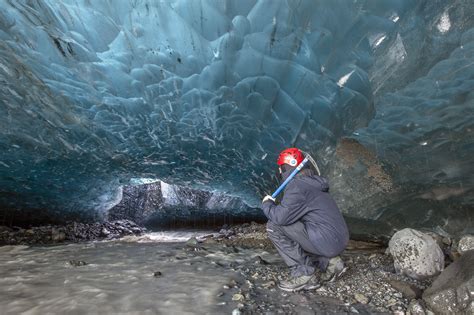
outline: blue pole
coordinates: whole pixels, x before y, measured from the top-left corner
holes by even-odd
[[[276,198],[279,194],[293,178],[305,165],[308,161],[309,160],[306,156],[305,158],[293,171],[289,176],[278,188],[272,195],[271,197],[274,198]]]

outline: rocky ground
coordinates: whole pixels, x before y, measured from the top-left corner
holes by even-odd
[[[347,272],[334,282],[327,283],[320,281],[320,273],[317,273],[313,289],[292,293],[283,291],[278,288],[278,282],[289,277],[288,269],[279,256],[267,236],[265,225],[253,222],[240,225],[222,227],[219,231],[199,238],[189,240],[176,255],[176,261],[185,262],[191,258],[222,269],[222,273],[234,272],[237,276],[224,285],[217,295],[218,304],[234,310],[232,314],[333,314],[350,313],[373,314],[403,314],[422,315],[434,314],[428,310],[422,297],[424,291],[431,286],[436,277],[425,280],[416,280],[396,273],[393,259],[385,244],[350,240],[347,248],[341,255],[348,268]],[[98,240],[107,240],[118,238],[122,241],[127,241],[127,235],[132,242],[137,240],[137,236],[146,231],[128,219],[108,222],[91,224],[71,223],[64,226],[45,226],[26,229],[0,227],[0,245],[39,244],[50,244]],[[442,248],[447,261],[446,265],[451,265],[450,256],[455,262],[463,251],[467,253],[474,247],[474,237],[470,236],[459,240],[458,251],[451,251],[451,241],[442,236],[436,241]],[[451,273],[455,275],[463,268],[469,268],[470,261],[461,263],[468,266],[453,267]],[[71,265],[78,266],[86,265],[81,261],[70,261]],[[462,276],[458,282],[463,286],[470,285]],[[161,278],[161,271],[157,270],[153,276]],[[442,282],[438,287],[447,287]],[[457,299],[464,302],[464,296]],[[471,254],[470,260],[474,259],[474,253]],[[138,238],[146,238],[147,234]]]
[[[242,274],[244,280],[240,283],[232,282],[227,286],[223,287],[221,294],[230,298],[229,303],[235,303],[237,307],[234,313],[254,314],[281,314],[362,313],[423,314],[418,312],[424,308],[421,296],[422,292],[430,285],[431,281],[418,281],[396,274],[391,256],[385,253],[386,249],[382,244],[352,241],[342,256],[349,269],[341,278],[331,283],[319,283],[319,272],[317,276],[318,281],[315,286],[321,286],[312,290],[293,293],[281,291],[277,286],[277,282],[288,277],[288,269],[280,259],[270,263],[259,257],[249,262],[229,266]],[[242,248],[257,248],[276,253],[270,241],[266,236],[265,225],[254,223],[225,228],[207,238],[201,243],[187,244],[197,250],[205,248],[207,244],[221,244],[230,252],[238,251]]]
[[[63,225],[47,225],[28,228],[0,226],[0,245],[21,245],[44,244],[54,244],[64,242],[73,242],[112,239],[122,237],[128,235],[139,235],[147,230],[128,220],[117,220],[100,223],[89,223],[91,224],[73,222]]]

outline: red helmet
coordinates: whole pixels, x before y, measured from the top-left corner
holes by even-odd
[[[301,163],[304,159],[303,153],[298,149],[296,148],[289,148],[287,149],[286,149],[281,152],[277,161],[277,164],[280,166],[284,164],[287,164],[293,167],[295,167]]]

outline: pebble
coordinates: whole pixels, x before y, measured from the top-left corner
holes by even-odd
[[[237,294],[239,293],[235,294],[234,294],[232,298],[233,301],[241,301],[245,299],[245,297],[241,294]]]
[[[262,287],[267,289],[276,285],[275,281],[269,281],[267,282],[262,284]]]
[[[199,241],[195,238],[197,237],[193,237],[189,239],[186,243],[186,245],[193,246],[198,245],[199,243]]]
[[[270,264],[266,261],[260,256],[256,256],[255,264],[267,265]]]
[[[396,299],[392,298],[391,298],[387,301],[387,305],[385,306],[392,306],[396,304],[397,304],[398,301]]]
[[[237,308],[232,311],[232,315],[241,315],[241,311]]]
[[[364,295],[359,293],[356,293],[354,296],[355,300],[360,303],[363,304],[367,304],[369,303],[369,299]]]
[[[87,262],[79,260],[71,260],[70,259],[69,264],[76,267],[80,266],[84,266],[88,264]]]
[[[408,312],[412,315],[426,315],[425,309],[424,308],[418,300],[412,300],[409,305],[407,309]]]
[[[159,271],[157,271],[153,273],[153,276],[156,277],[161,277],[162,275],[163,274]]]

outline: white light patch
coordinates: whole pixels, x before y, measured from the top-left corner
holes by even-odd
[[[0,64],[0,68],[10,76],[13,76],[13,73],[9,70],[10,69],[1,63]]]
[[[437,23],[437,28],[441,33],[445,33],[449,31],[451,27],[451,23],[450,21],[449,14],[446,12],[444,12],[440,19],[438,25]]]
[[[401,18],[397,15],[393,15],[395,16],[391,16],[393,17],[391,18],[393,22],[396,22],[394,23],[399,22],[397,21]]]
[[[159,182],[159,179],[151,178],[131,178],[130,181],[130,185],[138,185],[149,184],[157,182]]]
[[[167,231],[161,232],[153,232],[144,234],[140,236],[127,236],[121,239],[122,241],[143,243],[157,243],[180,242],[185,242],[194,237],[197,239],[202,241],[208,235],[213,233],[209,231],[196,232],[186,231],[179,232]]]
[[[378,47],[386,38],[387,36],[385,35],[381,37],[375,41],[374,46],[374,47]]]
[[[343,76],[339,79],[337,84],[341,87],[343,87],[347,82],[350,77],[355,71],[356,70],[352,70],[351,72]]]
[[[425,146],[429,143],[426,141],[424,141],[420,143],[420,145]]]
[[[164,202],[165,205],[179,205],[183,204],[187,205],[191,205],[190,201],[185,198],[181,200],[176,192],[175,188],[176,186],[168,184],[162,181],[160,181],[160,186],[162,195]]]

